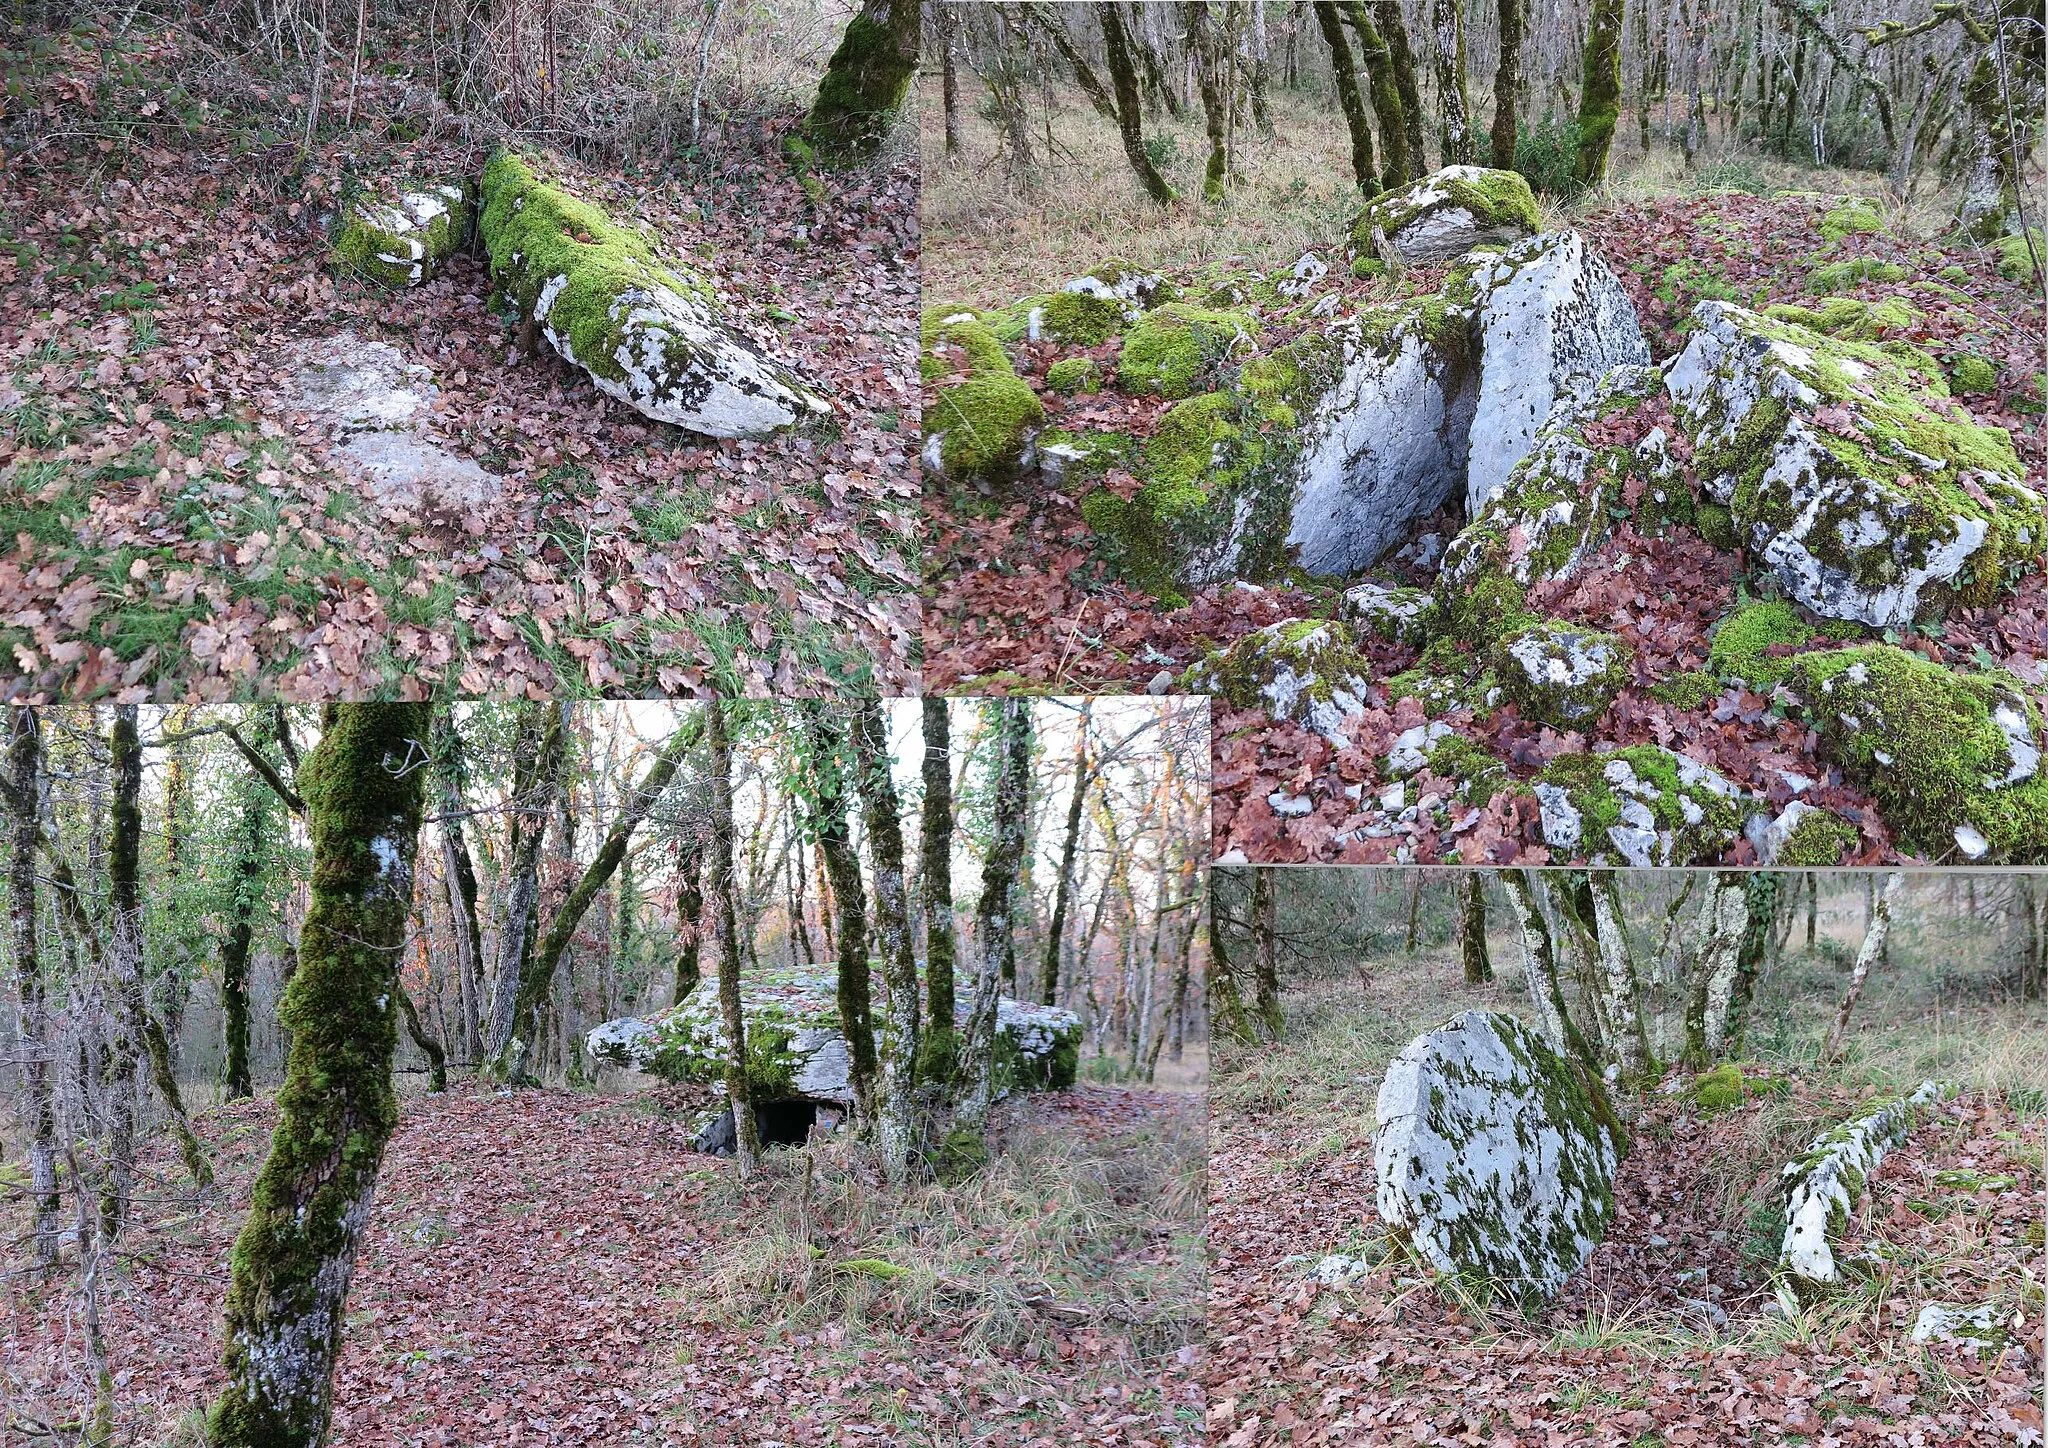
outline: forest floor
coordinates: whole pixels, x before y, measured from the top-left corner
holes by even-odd
[[[357,1448],[470,1444],[875,1444],[885,1448],[932,1448],[941,1443],[1175,1445],[1200,1434],[1201,1119],[1194,1096],[1099,1087],[998,1105],[995,1162],[975,1186],[898,1202],[836,1148],[771,1151],[753,1183],[740,1185],[731,1161],[688,1150],[694,1094],[663,1089],[619,1097],[551,1089],[501,1093],[457,1085],[444,1095],[407,1094],[360,1249],[335,1389],[335,1441]],[[276,1118],[269,1097],[202,1112],[195,1122],[216,1157],[217,1191],[191,1193],[161,1138],[148,1151],[151,1192],[102,1300],[124,1442],[194,1448],[198,1409],[220,1386],[220,1316],[228,1256]],[[0,1402],[10,1432],[74,1420],[86,1395],[76,1279],[49,1297],[17,1286],[6,1290]],[[1149,1329],[1111,1319],[1060,1322],[990,1305],[1047,1290],[1065,1301],[1162,1307]],[[780,1201],[803,1195],[818,1252],[791,1253]],[[892,1282],[841,1265],[893,1256],[909,1273]],[[948,1298],[934,1277],[972,1278],[977,1302]],[[7,1240],[26,1227],[19,1196],[0,1205]],[[1173,1182],[1185,1231],[1174,1230],[1155,1198]],[[1034,1248],[1068,1256],[1064,1268],[1026,1255]],[[754,1296],[777,1274],[783,1296]]]
[[[1779,1242],[1773,1190],[1779,1166],[1871,1098],[1854,1073],[1760,1065],[1745,1071],[1765,1088],[1734,1109],[1703,1116],[1685,1096],[1652,1094],[1642,1101],[1616,1185],[1617,1215],[1603,1243],[1550,1307],[1532,1318],[1446,1305],[1387,1241],[1377,1219],[1371,1112],[1381,1069],[1410,1035],[1469,1005],[1515,1010],[1517,986],[1443,987],[1459,968],[1449,950],[1430,951],[1390,979],[1289,986],[1289,1039],[1275,1046],[1237,1049],[1219,1058],[1211,1172],[1211,1433],[1228,1448],[1294,1444],[1632,1445],[1636,1448],[1785,1443],[1969,1445],[2038,1437],[2044,1334],[2039,1275],[2048,1121],[2039,1092],[1970,1091],[1931,1110],[1906,1145],[1884,1160],[1848,1236],[1849,1250],[1880,1250],[1887,1260],[1876,1276],[1792,1320],[1778,1310],[1767,1277]],[[1996,1304],[2026,1321],[2002,1359],[1906,1340],[1921,1304]],[[1321,1287],[1307,1272],[1317,1258],[1341,1251],[1378,1264],[1348,1287]]]
[[[397,294],[334,269],[327,223],[356,177],[475,178],[489,140],[440,106],[401,53],[368,67],[353,128],[325,127],[301,155],[304,95],[169,28],[67,34],[0,55],[9,90],[0,214],[0,670],[12,699],[386,696],[420,690],[601,694],[901,692],[915,688],[919,644],[913,350],[918,235],[916,161],[899,146],[870,168],[823,175],[814,201],[779,151],[796,108],[738,126],[694,165],[575,166],[584,197],[653,230],[667,250],[713,277],[740,332],[808,374],[835,404],[831,417],[764,442],[716,441],[643,419],[548,351],[523,359],[478,256],[461,256],[437,279]],[[500,481],[482,503],[377,493],[292,403],[293,344],[345,334],[388,343],[435,374],[424,438],[482,466]]]
[[[2044,317],[2038,288],[2000,276],[1993,252],[1909,231],[1928,217],[1893,209],[1894,230],[1855,234],[1822,249],[1818,218],[1834,202],[1807,186],[1880,190],[1880,178],[1754,164],[1712,172],[1767,195],[1672,177],[1667,195],[1630,179],[1544,218],[1587,234],[1630,293],[1656,361],[1678,353],[1692,306],[1705,297],[1817,305],[1825,295],[1904,299],[1920,315],[1902,338],[1942,355],[1974,351],[1999,369],[1996,388],[1958,399],[1973,421],[2008,428],[2032,486],[2048,484],[2038,347]],[[947,691],[1116,692],[1178,684],[1185,669],[1244,634],[1281,620],[1332,615],[1343,594],[1326,579],[1212,585],[1172,607],[1125,581],[1080,512],[1087,483],[1068,492],[1030,484],[990,495],[930,480],[926,685]],[[1607,714],[1583,734],[1533,724],[1506,707],[1480,719],[1460,710],[1443,717],[1521,781],[1557,756],[1601,744],[1655,743],[1693,756],[1778,809],[1792,796],[1785,772],[1819,782],[1805,798],[1855,823],[1861,838],[1841,863],[1881,863],[1903,857],[1869,795],[1815,756],[1817,737],[1762,696],[1731,687],[1695,708],[1657,696],[1661,680],[1705,668],[1711,627],[1740,603],[1776,594],[1775,581],[1743,553],[1714,549],[1688,524],[1642,534],[1625,521],[1570,582],[1545,585],[1530,601],[1546,615],[1619,634],[1634,652],[1634,677]],[[1427,809],[1396,820],[1378,807],[1381,757],[1399,733],[1422,721],[1418,701],[1399,708],[1377,687],[1343,745],[1259,710],[1216,705],[1215,850],[1258,862],[1542,863],[1549,857],[1526,791],[1450,807],[1451,829]],[[1133,224],[1115,245],[1056,203],[1036,252],[1049,269],[1023,283],[964,222],[944,231],[949,190],[990,186],[988,178],[944,180],[930,225],[930,289],[959,284],[977,307],[999,306],[1088,270],[1111,251],[1145,265],[1156,249],[1170,270],[1209,257],[1182,204],[1151,227]],[[1893,639],[1952,666],[2006,666],[2038,690],[2048,683],[2048,582],[2037,571],[1992,605]],[[1289,266],[1305,244],[1334,259],[1355,206],[1339,213],[1323,188],[1297,190],[1263,151],[1245,191],[1214,219],[1216,234],[1263,249],[1245,259],[1267,269]],[[1159,400],[1107,391],[1064,397],[1045,385],[1045,370],[1067,353],[1049,343],[1014,348],[1017,371],[1040,392],[1050,425],[1148,435],[1164,410]],[[1340,310],[1435,288],[1440,270],[1413,271],[1404,281],[1352,281],[1337,264],[1324,285],[1340,294]],[[1904,279],[1829,286],[1816,275],[1824,256],[1903,267]],[[1359,641],[1380,680],[1416,666],[1418,648],[1367,636]],[[1372,571],[1384,583],[1430,587],[1430,570],[1392,562]],[[1462,521],[1448,511],[1418,523],[1415,533],[1449,536]],[[1247,223],[1243,213],[1261,201],[1275,209],[1272,237]],[[1754,859],[1747,839],[1736,840],[1728,863]]]

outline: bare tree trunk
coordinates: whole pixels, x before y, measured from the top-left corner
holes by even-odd
[[[1774,919],[1780,876],[1772,872],[1752,871],[1745,882],[1745,925],[1736,959],[1736,972],[1729,998],[1726,1031],[1727,1044],[1731,1053],[1739,1056],[1744,1048],[1750,1006],[1758,973],[1766,954]]]
[[[871,1004],[871,970],[865,890],[850,833],[843,761],[846,737],[822,700],[804,700],[800,706],[805,718],[810,769],[810,830],[826,866],[839,922],[836,962],[837,1002],[848,1050],[855,1119],[863,1135],[877,1124],[876,1101],[877,1051]]]
[[[11,942],[17,989],[22,1050],[19,1072],[22,1094],[21,1116],[29,1134],[28,1151],[37,1270],[46,1277],[58,1271],[60,1198],[56,1169],[56,1129],[47,1002],[38,931],[36,877],[42,761],[40,719],[33,707],[16,706],[11,717],[9,800],[14,825],[9,870]]]
[[[1641,1011],[1640,984],[1614,871],[1599,871],[1591,879],[1597,933],[1608,1001],[1607,1017],[1613,1025],[1609,1045],[1622,1072],[1621,1081],[1626,1085],[1638,1085],[1648,1077],[1651,1059]]]
[[[357,1243],[368,1221],[382,1156],[399,1114],[390,1079],[396,1043],[395,995],[405,927],[412,910],[413,869],[424,796],[424,772],[412,763],[427,744],[431,709],[425,704],[331,704],[324,706],[322,735],[301,776],[314,852],[310,904],[300,932],[299,959],[282,1010],[292,1041],[271,1151],[257,1179],[250,1211],[235,1245],[225,1313],[225,1390],[211,1410],[206,1441],[217,1448],[316,1448],[328,1439],[333,1379]]]
[[[1541,878],[1532,870],[1500,872],[1520,925],[1524,956],[1525,980],[1546,1038],[1558,1053],[1597,1071],[1597,1055],[1570,1015],[1563,998],[1555,949],[1540,903]]]
[[[1467,79],[1466,49],[1460,0],[1433,0],[1432,36],[1437,75],[1442,128],[1442,155],[1445,165],[1472,163],[1474,150]]]
[[[908,1184],[913,1133],[913,1098],[919,1029],[918,977],[909,928],[909,907],[899,806],[890,768],[890,749],[880,705],[870,697],[855,704],[852,733],[858,772],[857,779],[875,881],[876,929],[884,979],[884,1012],[879,1054],[880,1078],[879,1142],[885,1177],[894,1187]]]
[[[490,1023],[485,1045],[488,1072],[502,1079],[518,1064],[514,1059],[529,1042],[515,1043],[518,999],[537,930],[540,857],[562,772],[565,754],[563,704],[551,701],[522,704],[517,734],[507,856],[499,887],[503,897],[497,944],[498,952]]]
[[[1716,872],[1712,877],[1699,919],[1692,994],[1687,1013],[1684,1062],[1691,1070],[1704,1070],[1721,1057],[1725,1049],[1728,1003],[1734,987],[1736,963],[1746,912],[1745,887],[1739,872]]]
[[[676,908],[680,927],[675,978],[671,1001],[679,1006],[700,981],[700,959],[704,898],[702,886],[703,844],[695,838],[686,838],[679,844],[676,871]]]
[[[927,694],[921,703],[923,800],[920,821],[920,877],[925,899],[927,1028],[918,1073],[921,1079],[944,1084],[952,1081],[957,1054],[954,988],[957,943],[951,875],[953,822],[949,715],[947,699]]]
[[[1255,995],[1254,1011],[1272,1040],[1279,1041],[1285,1034],[1285,1019],[1279,996],[1278,967],[1277,908],[1274,870],[1261,869],[1254,872],[1251,910],[1254,953]]]
[[[957,27],[954,6],[941,0],[935,6],[938,37],[941,53],[942,96],[945,150],[949,156],[959,156],[964,149],[960,111],[957,57],[954,44]]]
[[[1076,722],[1076,745],[1073,762],[1074,782],[1069,802],[1054,901],[1040,981],[1040,998],[1043,1004],[1056,1005],[1058,998],[1061,946],[1072,891],[1074,867],[1086,797],[1094,778],[1088,759],[1088,732],[1092,714],[1092,701],[1083,700]]]
[[[719,943],[718,983],[724,1031],[727,1043],[726,1080],[728,1104],[733,1118],[736,1160],[742,1181],[752,1176],[758,1163],[759,1139],[747,1071],[747,1046],[740,981],[741,956],[734,893],[734,827],[730,741],[727,730],[726,705],[715,697],[705,703],[711,760],[711,884]]]
[[[1850,981],[1825,1041],[1820,1058],[1822,1065],[1831,1064],[1838,1056],[1844,1043],[1853,1009],[1859,998],[1872,965],[1884,954],[1894,906],[1904,882],[1903,874],[1895,871],[1888,874],[1854,965]]]

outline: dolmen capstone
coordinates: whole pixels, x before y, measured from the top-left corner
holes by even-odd
[[[1379,1214],[1391,1233],[1431,1267],[1482,1294],[1500,1293],[1523,1303],[1547,1302],[1600,1243],[1614,1213],[1613,1179],[1623,1142],[1598,1080],[1561,1059],[1538,1033],[1509,1015],[1470,1010],[1411,1042],[1390,1065],[1378,1094],[1375,1150]]]

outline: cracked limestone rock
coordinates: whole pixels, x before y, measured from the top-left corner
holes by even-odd
[[[1340,615],[1356,629],[1370,631],[1389,641],[1420,647],[1426,643],[1436,616],[1434,598],[1426,590],[1404,587],[1392,587],[1368,581],[1346,589]]]
[[[1645,744],[1602,753],[1562,755],[1553,760],[1530,786],[1540,806],[1540,824],[1546,844],[1558,860],[1583,859],[1595,864],[1623,863],[1642,868],[1714,863],[1719,861],[1741,832],[1755,805],[1746,793],[1710,767],[1658,745]]]
[[[1453,164],[1411,184],[1384,194],[1368,203],[1352,226],[1351,243],[1357,254],[1421,267],[1446,262],[1480,245],[1510,242],[1533,234],[1541,229],[1541,218],[1528,183],[1516,172]]]
[[[345,331],[329,337],[303,340],[286,347],[292,404],[325,425],[344,459],[363,477],[378,501],[406,506],[477,507],[497,498],[503,481],[484,467],[421,434],[418,426],[431,416],[436,387],[431,369],[410,359],[396,347]]]
[[[1889,1151],[1904,1141],[1924,1107],[1948,1094],[1941,1084],[1927,1080],[1906,1096],[1895,1098],[1863,1118],[1838,1127],[1813,1142],[1805,1154],[1782,1169],[1780,1183],[1786,1225],[1777,1264],[1796,1294],[1839,1283],[1843,1276],[1834,1251],[1851,1212],[1862,1198],[1868,1178]]]
[[[1480,364],[1479,394],[1471,427],[1466,497],[1468,516],[1476,516],[1531,448],[1538,429],[1550,418],[1560,399],[1597,383],[1617,366],[1648,367],[1652,359],[1632,302],[1601,256],[1576,231],[1533,236],[1484,261],[1471,278],[1476,298]]]
[[[586,371],[598,389],[649,417],[718,438],[761,438],[832,409],[795,369],[770,357],[726,323],[719,294],[711,282],[661,257],[639,232],[614,223],[603,211],[542,178],[531,159],[500,149],[483,171],[480,231],[489,252],[493,278],[562,358]]]
[[[393,200],[365,190],[343,208],[333,242],[334,255],[348,268],[391,288],[415,285],[430,279],[449,258],[468,244],[475,221],[475,205],[465,184],[447,183],[406,188]]]
[[[1344,740],[1346,718],[1362,712],[1371,677],[1371,664],[1358,651],[1348,629],[1340,622],[1324,620],[1286,620],[1253,631],[1193,666],[1182,681],[1187,692],[1220,696],[1239,708],[1264,708],[1273,718],[1292,720],[1334,741]]]
[[[851,1058],[838,1013],[836,971],[825,966],[750,971],[742,977],[741,1004],[746,1033],[748,1082],[755,1101],[803,1099],[852,1106]],[[627,1018],[603,1023],[586,1033],[583,1046],[594,1061],[649,1072],[670,1081],[723,1081],[727,1048],[716,982],[702,982],[675,1007],[646,1019]],[[1074,1083],[1081,1037],[1080,1020],[1073,1012],[999,997],[994,1068],[997,1090],[1065,1089]],[[971,1005],[972,983],[956,995],[957,1020],[964,1028]]]
[[[1529,1303],[1547,1302],[1598,1246],[1614,1214],[1613,1179],[1620,1147],[1605,1123],[1612,1115],[1594,1097],[1600,1086],[1557,1056],[1539,1034],[1509,1015],[1470,1010],[1411,1042],[1389,1066],[1378,1095],[1375,1147],[1379,1214],[1390,1230],[1436,1270]]]
[[[1491,661],[1503,692],[1524,717],[1564,729],[1584,729],[1605,712],[1631,676],[1633,652],[1618,636],[1546,619],[1505,634],[1493,646]]]
[[[1692,437],[1702,488],[1729,511],[1742,539],[1777,576],[1790,596],[1822,616],[1902,629],[1924,615],[1939,615],[1959,598],[1987,604],[2004,585],[2005,573],[2041,558],[2048,525],[2040,497],[2025,485],[2008,433],[1948,416],[1945,381],[1933,359],[1907,344],[1855,342],[1710,299],[1694,308],[1692,339],[1666,375],[1677,418]]]
[[[1786,661],[1785,685],[1820,734],[1820,752],[1876,795],[1892,833],[1919,853],[1976,863],[1994,859],[2026,864],[2048,863],[2048,774],[2043,774],[2043,715],[2018,678],[2003,671],[1974,672],[1952,669],[1895,646],[1881,643],[1798,655]]]
[[[1677,504],[1680,471],[1663,428],[1654,428],[1632,447],[1594,441],[1589,434],[1600,423],[1663,394],[1663,373],[1651,366],[1623,365],[1608,371],[1593,387],[1567,392],[1537,427],[1529,445],[1498,485],[1490,490],[1445,551],[1438,587],[1460,591],[1488,572],[1499,572],[1524,585],[1569,578],[1607,538],[1629,477],[1642,476],[1649,502]],[[1474,464],[1477,468],[1478,424],[1474,423]]]

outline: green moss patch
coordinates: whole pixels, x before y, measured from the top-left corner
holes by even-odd
[[[1145,315],[1126,338],[1118,365],[1118,383],[1125,391],[1181,399],[1201,391],[1216,378],[1219,367],[1229,356],[1257,342],[1258,325],[1247,312],[1217,311],[1172,302]]]
[[[1788,658],[1771,653],[1771,649],[1802,649],[1813,641],[1817,631],[1786,601],[1768,601],[1743,606],[1723,620],[1714,633],[1709,652],[1709,669],[1720,678],[1738,680],[1755,692],[1768,692],[1785,673]]]
[[[1828,242],[1839,242],[1852,234],[1881,232],[1884,228],[1884,220],[1875,202],[1866,197],[1852,197],[1839,206],[1831,209],[1822,216],[1819,226],[1821,237]]]
[[[1813,282],[1819,291],[1832,292],[1847,289],[1864,282],[1892,283],[1905,280],[1908,274],[1904,266],[1867,257],[1853,257],[1822,265],[1813,271]]]
[[[1048,367],[1046,374],[1046,384],[1052,391],[1065,395],[1099,392],[1105,384],[1106,378],[1102,366],[1092,358],[1076,357],[1062,359]]]

